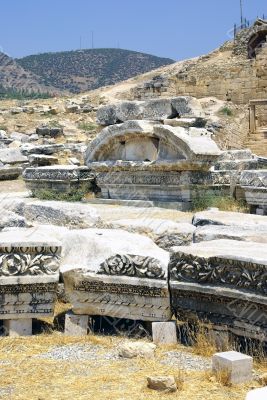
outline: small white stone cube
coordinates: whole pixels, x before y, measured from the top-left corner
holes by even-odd
[[[3,320],[3,325],[7,335],[11,337],[27,336],[31,336],[32,334],[32,319],[13,319],[11,320]]]
[[[243,383],[248,382],[252,380],[252,376],[253,358],[244,354],[234,351],[230,351],[224,352],[214,354],[212,360],[212,368],[213,372],[217,373],[221,371],[226,371],[229,373],[229,377],[230,383],[235,384]]]
[[[74,314],[71,312],[67,312],[65,316],[65,332],[64,330],[65,335],[72,336],[85,336],[88,334],[89,326],[89,316],[87,315],[82,315]]]
[[[246,397],[246,400],[263,400],[267,399],[267,387],[263,387],[265,388],[256,389],[249,392]]]
[[[153,322],[152,325],[152,330],[153,342],[156,344],[177,344],[177,336],[176,323],[175,321],[172,321],[168,322]]]

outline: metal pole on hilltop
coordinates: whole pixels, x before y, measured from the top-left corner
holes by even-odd
[[[94,31],[91,31],[91,37],[92,49],[94,49]]]
[[[243,27],[243,0],[240,0],[240,11],[241,25],[241,30]]]

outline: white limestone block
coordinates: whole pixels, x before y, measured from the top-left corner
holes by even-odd
[[[6,330],[6,334],[11,337],[27,336],[31,336],[32,334],[32,319],[29,318],[25,319],[21,318],[21,319],[4,320],[3,323],[4,329]]]
[[[217,353],[213,355],[212,362],[212,368],[213,372],[217,373],[225,371],[229,372],[229,377],[230,383],[235,384],[243,383],[248,382],[252,380],[252,376],[253,358],[244,354],[234,351],[226,351],[228,352]]]
[[[168,322],[153,322],[152,325],[152,330],[153,342],[157,344],[177,344],[177,336],[176,323],[175,321],[172,321]]]
[[[65,316],[65,335],[72,336],[86,336],[88,332],[89,328],[89,316],[87,315],[81,315],[73,314],[72,312],[68,312]]]
[[[263,400],[267,399],[267,387],[263,387],[265,388],[256,389],[249,392],[246,397],[246,400]]]

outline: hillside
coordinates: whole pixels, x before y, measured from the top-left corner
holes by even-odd
[[[95,89],[122,81],[162,66],[174,63],[171,59],[158,57],[151,55],[127,50],[117,49],[90,49],[88,50],[68,51],[64,52],[46,53],[24,57],[16,60],[19,65],[25,69],[41,77],[46,85],[51,85],[59,89],[77,93],[84,91]]]
[[[14,60],[6,54],[0,52],[0,95],[12,91],[11,93],[24,91],[30,93],[48,93],[52,94],[58,92],[58,90],[54,88],[49,86],[45,86],[40,78],[31,72],[27,71]]]

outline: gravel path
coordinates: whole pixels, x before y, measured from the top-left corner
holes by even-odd
[[[102,346],[98,345],[83,345],[76,344],[72,345],[58,346],[53,348],[53,349],[46,353],[36,356],[37,358],[50,359],[62,361],[88,361],[86,360],[93,361],[110,361],[114,360],[119,359],[119,357],[116,350],[108,350],[104,352],[103,350],[105,350]]]
[[[71,345],[57,346],[49,351],[40,355],[36,356],[36,358],[49,359],[61,361],[96,361],[99,363],[110,361],[114,361],[123,360],[118,354],[116,349],[107,349],[100,345],[88,344],[84,345],[76,344]],[[163,364],[170,366],[174,366],[180,369],[201,371],[210,369],[211,365],[210,360],[206,358],[192,354],[188,352],[179,350],[180,351],[168,351],[163,354],[163,358],[156,356],[156,360]]]
[[[202,371],[207,370],[211,368],[211,362],[209,358],[207,358],[192,354],[188,352],[184,351],[170,351],[163,354],[165,355],[164,359],[160,362],[163,364],[175,366],[180,369],[189,370],[195,370]]]

